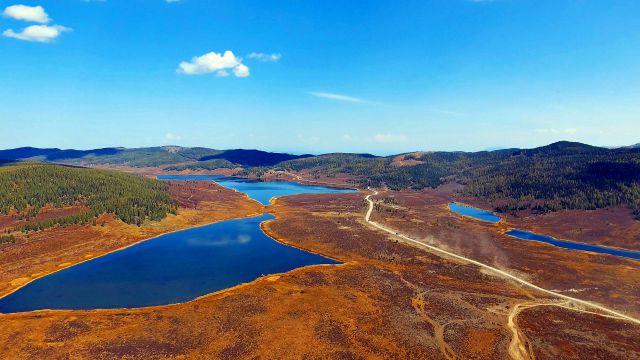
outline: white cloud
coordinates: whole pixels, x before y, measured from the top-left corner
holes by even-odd
[[[50,42],[59,36],[64,32],[72,31],[72,29],[67,27],[56,25],[52,26],[42,25],[33,25],[27,27],[20,32],[16,32],[12,29],[5,30],[2,34],[5,37],[13,38],[26,41],[39,42]]]
[[[377,134],[371,139],[375,142],[382,143],[392,143],[403,142],[407,140],[407,138],[405,135],[387,134]]]
[[[276,62],[281,59],[282,55],[279,53],[274,53],[270,54],[258,52],[253,52],[248,55],[248,58],[266,62]]]
[[[233,72],[236,77],[248,77],[250,74],[249,69],[246,65],[240,64],[234,68],[233,71]]]
[[[48,15],[42,6],[11,5],[5,8],[3,15],[17,20],[21,20],[30,22],[43,23],[47,23],[51,20]]]
[[[174,134],[170,132],[168,134],[167,132],[166,136],[165,136],[167,140],[181,140],[182,138],[182,136]]]
[[[368,101],[360,98],[344,95],[332,93],[322,92],[309,92],[310,95],[321,98],[345,102],[360,103],[371,103]]]
[[[181,62],[176,72],[189,75],[198,75],[214,73],[221,78],[229,75],[228,70],[232,70],[234,75],[237,77],[249,77],[249,69],[246,65],[242,64],[242,59],[236,57],[231,50],[227,50],[223,54],[212,52],[206,54],[198,57],[194,57],[190,62]]]

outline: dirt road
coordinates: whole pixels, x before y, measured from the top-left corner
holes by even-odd
[[[551,296],[559,298],[566,301],[559,303],[551,303],[547,302],[543,303],[521,304],[516,305],[509,315],[508,326],[515,335],[510,345],[509,352],[514,359],[528,359],[529,355],[519,330],[517,326],[516,317],[523,309],[535,306],[559,306],[573,310],[583,312],[620,319],[640,325],[640,320],[600,305],[584,300],[572,297],[543,288],[502,270],[492,266],[419,241],[404,235],[394,230],[372,221],[370,218],[374,208],[374,203],[371,197],[378,194],[377,190],[370,189],[374,194],[369,194],[365,198],[369,205],[368,209],[365,216],[365,221],[374,227],[401,239],[410,244],[430,251],[440,255],[444,255],[461,261],[467,263],[473,264],[506,279],[512,280],[522,285]],[[575,307],[577,306],[593,310],[589,311]]]

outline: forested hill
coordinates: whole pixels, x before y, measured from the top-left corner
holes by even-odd
[[[362,186],[388,187],[394,189],[436,187],[447,182],[455,182],[466,185],[463,193],[493,202],[497,211],[516,211],[528,209],[533,211],[544,212],[562,209],[593,209],[616,205],[627,205],[640,218],[640,148],[606,149],[573,142],[559,142],[546,146],[528,150],[514,149],[472,153],[448,152],[413,153],[387,157],[372,158],[346,154],[332,154],[284,162],[273,168],[280,170],[306,170],[319,175],[331,176],[342,172],[354,176],[354,182]]]
[[[217,154],[205,156],[197,160],[201,161],[205,161],[217,159],[221,160],[225,160],[231,163],[246,166],[270,166],[275,165],[281,162],[296,159],[308,158],[314,156],[309,154],[303,155],[295,155],[284,153],[275,153],[253,150],[236,149],[234,150],[227,150]]]
[[[465,192],[470,195],[493,201],[499,211],[514,211],[529,209],[540,212],[545,212],[563,209],[594,209],[617,205],[627,205],[640,219],[640,148],[608,149],[583,147],[567,150],[546,147],[537,149],[512,153],[494,160],[481,162],[462,171],[458,176],[461,182],[466,185]]]
[[[0,166],[0,213],[6,215],[14,212],[28,218],[36,215],[42,207],[48,204],[58,207],[81,205],[88,209],[83,212],[30,225],[24,230],[37,230],[59,224],[86,222],[103,213],[110,213],[127,223],[140,225],[146,220],[160,220],[170,213],[176,213],[176,208],[167,190],[167,184],[158,181],[120,172],[50,165],[30,164]]]

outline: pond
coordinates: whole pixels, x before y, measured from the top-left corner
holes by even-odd
[[[449,209],[453,212],[461,215],[474,218],[478,220],[496,223],[500,221],[500,217],[490,212],[484,210],[469,206],[460,204],[455,202],[452,202],[448,204]]]

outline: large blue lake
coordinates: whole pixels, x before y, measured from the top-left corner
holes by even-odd
[[[333,260],[278,243],[264,234],[259,227],[260,222],[274,218],[266,213],[258,217],[227,221],[168,234],[143,242],[133,246],[60,271],[32,282],[14,293],[0,299],[0,312],[8,313],[47,309],[88,309],[138,307],[169,304],[187,301],[206,294],[254,280],[263,275],[286,272],[299,267],[316,264],[336,264]],[[343,192],[343,190],[301,185],[283,182],[249,182],[225,179],[222,184],[247,193],[251,197],[266,204],[271,197],[305,193],[320,193]],[[193,177],[181,177],[180,180],[193,180]]]

